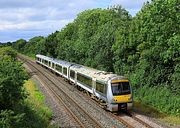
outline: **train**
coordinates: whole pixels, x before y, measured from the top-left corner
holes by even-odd
[[[115,112],[123,110],[129,111],[132,110],[133,106],[133,97],[132,88],[130,82],[126,77],[122,76],[118,76],[117,74],[113,74],[112,72],[107,72],[95,69],[85,66],[78,64],[73,63],[62,60],[60,60],[42,55],[38,54],[36,56],[36,63],[37,63],[49,69],[57,74],[58,74],[70,82],[75,86],[84,90],[88,93],[94,98],[98,100],[106,109],[112,112]]]

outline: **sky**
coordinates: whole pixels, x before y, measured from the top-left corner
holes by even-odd
[[[88,9],[101,8],[105,9],[106,8],[112,5],[120,5],[128,11],[133,17],[139,11],[143,5],[147,0],[0,0],[0,42],[11,42],[15,41],[19,39],[23,39],[28,40],[36,36],[45,36],[45,37],[54,32],[57,30],[59,31],[60,30],[75,19],[78,13]]]

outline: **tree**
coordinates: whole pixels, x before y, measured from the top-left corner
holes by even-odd
[[[33,55],[38,53],[40,49],[38,49],[37,45],[38,45],[40,41],[44,39],[44,37],[40,36],[36,36],[38,37],[34,37],[29,40],[24,47],[24,53],[26,54],[30,54],[28,55],[35,56]]]
[[[50,56],[55,57],[53,58],[57,57],[56,51],[58,42],[56,36],[58,32],[57,30],[56,32],[49,35],[45,40],[45,45],[44,43],[45,47],[45,50],[47,55]]]
[[[12,47],[18,51],[20,52],[24,52],[24,48],[27,42],[25,41],[27,40],[21,39],[18,40],[12,44]]]
[[[22,64],[19,62],[17,62],[15,57],[14,56],[15,53],[10,53],[9,51],[0,49],[1,50],[5,52],[1,52],[0,57],[0,110],[4,109],[8,109],[13,107],[15,105],[19,103],[20,103],[21,100],[25,98],[25,93],[22,87],[24,83],[24,79],[25,81],[28,77],[27,73],[25,71],[23,67],[22,69]],[[14,50],[10,51],[13,52],[13,51]]]
[[[99,9],[87,10],[79,14],[77,18],[71,23],[66,26],[63,30],[59,32],[57,36],[58,40],[58,57],[62,59],[81,64],[107,71],[113,71],[113,55],[112,46],[115,42],[115,37],[117,33],[118,30],[122,28],[131,17],[128,13],[128,12],[121,8],[121,6],[116,6],[118,7],[113,7],[109,9]]]

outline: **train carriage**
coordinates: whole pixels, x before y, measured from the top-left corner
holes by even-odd
[[[36,62],[45,66],[59,74],[73,83],[78,86],[82,88],[90,93],[95,97],[105,102],[106,108],[111,111],[118,111],[121,109],[129,110],[132,109],[133,104],[133,100],[132,89],[130,85],[130,83],[128,79],[122,76],[118,76],[118,75],[98,70],[81,65],[76,64],[60,60],[55,59],[41,55],[36,55]]]
[[[55,59],[42,55],[38,55],[40,54],[36,55],[36,62],[52,70],[58,74],[62,76],[67,79],[69,79],[69,71],[68,73],[69,67],[73,64],[65,61]]]
[[[68,62],[55,59],[54,60],[55,68],[55,72],[59,74],[64,77],[64,78],[69,79],[69,69],[72,64],[73,63],[70,63]]]
[[[70,71],[71,75],[73,71],[74,73],[74,80],[70,75],[70,81],[74,82],[74,83],[87,91],[91,93],[93,93],[93,79],[90,73],[91,72],[87,72],[89,71],[81,65],[80,65],[75,64],[71,66],[70,69]]]

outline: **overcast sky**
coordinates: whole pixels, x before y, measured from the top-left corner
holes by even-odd
[[[46,36],[57,30],[59,30],[64,27],[65,27],[65,25],[72,21],[76,18],[77,14],[84,10],[96,8],[106,8],[111,5],[115,5],[118,4],[125,8],[133,17],[140,10],[144,2],[148,1],[146,0],[0,0],[0,42],[2,42],[15,41],[21,38],[28,40],[29,39],[35,36]]]

